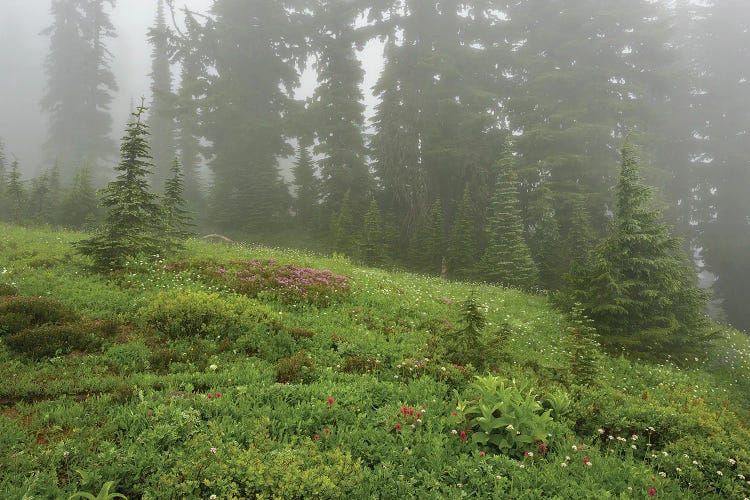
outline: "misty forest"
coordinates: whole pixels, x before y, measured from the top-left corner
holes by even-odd
[[[0,495],[4,498],[651,498],[750,498],[750,195],[750,3],[746,0],[190,0],[33,0],[44,7],[44,29],[29,32],[9,16],[0,52],[0,375]],[[113,50],[122,36],[139,39],[138,50]],[[23,52],[31,39],[45,46],[44,53]],[[121,28],[126,10],[139,28]]]

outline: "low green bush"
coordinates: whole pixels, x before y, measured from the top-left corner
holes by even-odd
[[[315,361],[309,356],[301,351],[292,356],[283,358],[278,361],[275,366],[276,372],[276,380],[281,383],[309,382],[314,379],[314,375]]]
[[[151,303],[141,309],[140,316],[149,326],[172,339],[194,336],[237,338],[246,325],[265,321],[270,315],[270,310],[264,306],[244,297],[228,297],[215,293],[200,291],[171,291],[159,293]]]
[[[53,299],[42,297],[32,297],[11,296],[0,299],[0,335],[7,335],[16,333],[33,326],[43,325],[49,323],[63,323],[77,319],[76,313],[63,304]]]
[[[126,374],[142,372],[148,370],[150,366],[150,358],[152,354],[151,350],[142,342],[129,342],[131,343],[113,345],[105,353],[104,358],[115,371],[122,374]]]
[[[0,283],[0,297],[7,297],[14,296],[18,295],[18,291],[16,287],[9,283]]]
[[[105,339],[97,329],[93,322],[78,322],[63,324],[47,324],[34,327],[6,336],[4,340],[9,349],[17,353],[25,355],[33,359],[39,359],[68,354],[75,352],[89,353],[99,351],[104,343]]]

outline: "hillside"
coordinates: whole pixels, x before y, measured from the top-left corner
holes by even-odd
[[[484,498],[745,498],[750,496],[750,342],[744,334],[728,330],[704,357],[661,365],[601,354],[591,385],[575,385],[570,324],[543,298],[514,290],[359,267],[339,256],[330,258],[286,250],[191,241],[178,258],[155,262],[129,262],[126,270],[106,277],[92,273],[72,246],[83,234],[0,225],[0,407],[0,498],[66,498],[79,490],[97,494],[107,482],[129,498],[455,498],[464,496]],[[479,336],[466,336],[466,301],[473,296],[487,320]]]

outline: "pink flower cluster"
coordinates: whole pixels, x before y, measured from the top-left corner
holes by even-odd
[[[302,302],[319,306],[326,306],[346,296],[350,289],[350,281],[348,277],[336,274],[327,270],[321,270],[291,265],[279,266],[274,260],[262,261],[254,260],[252,261],[233,261],[229,265],[215,268],[213,274],[213,279],[237,292],[250,296],[256,296],[262,292],[271,293],[283,301],[289,303]]]

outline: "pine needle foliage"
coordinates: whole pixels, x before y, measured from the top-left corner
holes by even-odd
[[[360,240],[360,255],[363,262],[369,265],[379,265],[383,264],[385,258],[384,245],[384,239],[382,215],[376,200],[372,198],[367,212],[365,213]]]
[[[601,355],[598,335],[592,321],[586,317],[581,304],[574,304],[568,319],[569,323],[568,330],[571,346],[571,373],[573,383],[577,385],[591,385],[595,382],[598,372]]]
[[[461,365],[471,364],[475,367],[482,367],[484,363],[485,345],[483,331],[487,323],[486,309],[477,299],[476,292],[472,291],[465,301],[461,303],[460,312],[463,328],[448,335],[445,341],[445,350],[450,361]]]
[[[488,246],[479,263],[479,268],[483,279],[507,286],[525,289],[530,289],[538,285],[539,273],[528,246],[524,238],[524,229],[519,207],[519,181],[514,170],[510,145],[507,145],[503,157],[498,163],[499,168],[488,225]]]
[[[562,296],[562,304],[580,303],[584,314],[593,320],[603,345],[608,349],[661,357],[679,354],[684,355],[699,349],[708,338],[706,334],[706,319],[703,313],[707,298],[705,293],[697,288],[694,273],[678,239],[671,236],[668,226],[663,222],[660,211],[653,207],[653,189],[643,184],[639,172],[639,161],[635,147],[628,139],[622,150],[622,163],[619,181],[616,187],[617,209],[608,234],[593,250],[587,264],[574,267]]]
[[[165,191],[162,200],[162,207],[164,214],[164,221],[167,227],[168,244],[171,249],[179,249],[183,247],[182,241],[193,235],[189,228],[193,226],[192,217],[189,211],[185,209],[186,203],[184,196],[184,176],[179,160],[175,158],[170,169],[171,177],[165,182]]]
[[[120,173],[100,193],[100,203],[106,210],[105,222],[92,238],[78,242],[77,247],[79,252],[93,258],[95,268],[101,271],[122,269],[127,258],[139,255],[153,255],[163,253],[166,246],[163,213],[156,195],[150,192],[148,178],[152,168],[148,136],[148,128],[142,118],[146,109],[142,103],[133,114],[120,148],[121,160],[115,170]]]

